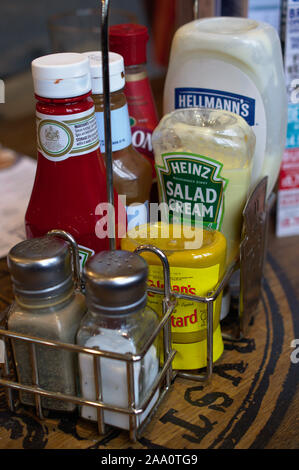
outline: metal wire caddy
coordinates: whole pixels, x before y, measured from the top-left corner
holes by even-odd
[[[173,378],[171,365],[175,352],[171,347],[170,329],[169,320],[175,306],[174,301],[165,303],[165,313],[155,331],[151,335],[140,354],[123,354],[104,351],[37,337],[23,334],[9,330],[0,329],[0,338],[3,338],[4,352],[4,361],[2,372],[0,366],[0,385],[6,388],[8,407],[12,412],[16,412],[16,405],[13,395],[12,390],[27,392],[34,394],[36,415],[41,419],[45,419],[42,403],[42,397],[46,397],[73,403],[80,406],[86,405],[96,407],[97,413],[97,422],[99,434],[106,434],[106,427],[104,420],[104,410],[112,411],[129,415],[129,435],[131,440],[135,442],[140,436],[169,389]],[[37,349],[38,344],[53,349],[65,350],[77,354],[87,354],[93,356],[93,367],[96,396],[93,401],[84,397],[69,395],[40,387],[38,370]],[[128,393],[128,406],[124,408],[107,404],[102,399],[102,387],[100,363],[98,359],[105,358],[126,362]],[[134,364],[143,359],[146,353],[163,329],[163,349],[164,361],[150,391],[146,395],[141,403],[136,403],[134,381]],[[11,378],[14,373],[10,364],[12,360],[10,342],[16,340],[29,344],[29,349],[32,377],[32,385],[27,385]],[[153,398],[158,389],[159,397],[147,418],[144,422],[138,425],[138,416],[144,412]]]
[[[140,354],[123,354],[88,348],[76,345],[23,334],[10,330],[0,329],[0,338],[3,338],[4,352],[4,362],[2,370],[0,366],[0,385],[6,388],[8,407],[12,412],[16,412],[16,405],[12,390],[27,392],[34,394],[35,408],[36,414],[40,419],[44,419],[44,412],[42,404],[42,397],[46,397],[69,402],[79,406],[85,405],[95,407],[97,411],[97,424],[99,434],[105,434],[107,430],[104,420],[104,410],[125,414],[129,416],[129,438],[134,442],[140,437],[170,388],[176,376],[182,377],[199,381],[209,381],[213,371],[213,317],[214,303],[228,282],[235,268],[233,264],[213,291],[207,297],[191,296],[171,291],[170,269],[167,256],[159,249],[150,245],[142,245],[134,251],[139,254],[148,250],[158,256],[163,265],[164,283],[164,290],[149,287],[147,291],[163,295],[162,305],[163,314],[156,329],[151,335]],[[207,307],[207,364],[206,373],[198,374],[190,374],[183,371],[173,371],[172,362],[176,353],[171,344],[171,316],[179,298],[196,302],[205,303]],[[39,380],[37,353],[36,349],[38,345],[54,349],[66,350],[78,354],[87,354],[93,356],[93,369],[95,381],[96,398],[91,400],[81,396],[68,395],[41,387]],[[102,399],[102,388],[100,363],[98,359],[103,357],[126,362],[128,393],[128,406],[124,408],[107,404]],[[134,384],[134,363],[142,360],[153,343],[161,333],[163,337],[163,361],[158,374],[151,389],[140,403],[136,403]],[[32,375],[32,385],[28,385],[12,379],[14,372],[11,364],[12,356],[12,348],[10,343],[15,340],[29,344],[29,350]],[[147,418],[138,425],[138,416],[144,413],[155,394],[159,389],[159,396]],[[55,236],[60,236],[59,230],[54,230],[50,233]]]

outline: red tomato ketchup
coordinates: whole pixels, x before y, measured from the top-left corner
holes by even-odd
[[[74,236],[79,246],[81,269],[90,255],[109,248],[109,241],[103,220],[105,213],[103,203],[107,202],[106,178],[105,169],[99,158],[99,140],[93,102],[91,96],[91,85],[88,59],[77,53],[60,53],[41,57],[32,61],[32,71],[37,102],[36,107],[37,142],[38,158],[35,180],[25,219],[27,238],[38,237],[55,228],[65,230]],[[117,207],[117,194],[115,200]]]

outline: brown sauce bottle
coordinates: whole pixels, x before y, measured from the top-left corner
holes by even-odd
[[[110,92],[111,127],[112,145],[113,171],[114,187],[118,194],[126,196],[126,201],[128,221],[128,229],[147,222],[148,220],[148,205],[150,198],[150,194],[152,183],[152,169],[151,165],[147,159],[134,149],[132,145],[132,137],[126,96],[124,92],[125,81],[123,57],[118,54],[109,52]],[[101,52],[90,52],[85,54],[89,56],[92,81],[92,96],[94,101],[98,127],[101,151],[102,156],[105,158],[104,108],[104,99],[102,85],[102,73]],[[132,204],[142,204],[136,213],[136,207],[127,208]]]

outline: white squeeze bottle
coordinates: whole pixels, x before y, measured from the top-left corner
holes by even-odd
[[[243,117],[254,130],[256,137],[256,147],[254,156],[251,186],[253,187],[263,176],[268,176],[268,196],[274,187],[278,174],[285,144],[287,113],[287,101],[280,41],[275,29],[268,24],[245,18],[216,17],[192,21],[178,29],[173,39],[168,70],[165,83],[163,108],[164,114],[178,108],[200,107],[221,109],[235,113]]]

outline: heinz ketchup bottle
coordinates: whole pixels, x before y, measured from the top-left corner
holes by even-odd
[[[37,100],[36,111],[38,159],[34,185],[25,218],[27,238],[43,236],[50,229],[62,229],[72,234],[79,245],[81,269],[90,255],[109,248],[109,240],[104,228],[103,218],[105,214],[100,204],[107,202],[106,176],[104,165],[101,165],[99,157],[99,140],[93,102],[91,96],[91,83],[88,59],[80,54],[74,53],[61,53],[48,55],[35,59],[32,63],[32,70],[35,95]],[[116,207],[117,209],[117,197],[115,197]]]

